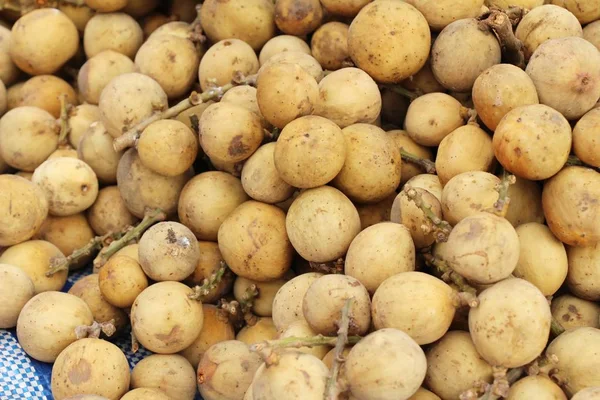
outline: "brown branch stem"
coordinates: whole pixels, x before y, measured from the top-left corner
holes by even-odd
[[[310,262],[309,263],[310,268],[316,272],[320,272],[326,274],[343,274],[344,268],[344,258],[340,258],[334,261],[324,263]]]
[[[493,9],[488,13],[483,15],[479,18],[480,29],[485,30],[490,29],[495,33],[498,38],[502,48],[502,52],[506,61],[520,68],[525,68],[524,44],[514,35],[513,26],[511,19],[505,12],[499,10]]]
[[[70,127],[68,122],[69,116],[69,110],[70,108],[66,101],[68,96],[64,94],[60,96],[61,111],[59,119],[60,123],[60,132],[58,142],[58,146],[65,146],[68,142],[68,136],[70,131]]]

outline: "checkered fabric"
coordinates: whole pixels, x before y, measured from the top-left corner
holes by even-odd
[[[0,400],[53,400],[50,382],[51,378],[52,364],[40,362],[28,356],[18,343],[15,328],[7,330],[0,328]],[[131,350],[130,330],[128,329],[113,342],[124,352],[129,362],[131,369],[141,360],[152,353],[141,346],[135,354]],[[66,284],[62,291],[66,293],[77,280],[92,273],[92,267],[75,271],[70,274]],[[198,392],[194,400],[202,400]]]

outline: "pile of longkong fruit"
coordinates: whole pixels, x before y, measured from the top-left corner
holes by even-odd
[[[600,0],[253,0],[89,0],[71,1],[1,1],[0,51],[0,328],[14,329],[24,351],[35,360],[52,364],[51,387],[54,399],[190,400],[199,395],[206,400],[494,400],[600,400]],[[125,335],[135,353],[141,346],[152,353],[132,368],[115,340]],[[69,271],[94,269],[66,290]]]

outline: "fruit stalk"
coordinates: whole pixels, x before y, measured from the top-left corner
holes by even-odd
[[[193,288],[193,292],[188,297],[193,300],[201,300],[209,294],[213,290],[218,286],[228,268],[226,262],[221,262],[219,267],[209,278],[205,278],[202,285],[198,285]]]
[[[75,330],[76,335],[77,339],[88,338],[99,338],[101,333],[103,333],[109,337],[113,335],[116,331],[114,324],[115,320],[111,318],[111,320],[107,322],[99,323],[95,321],[89,326],[78,326]]]
[[[93,262],[95,268],[99,268],[103,266],[113,254],[129,244],[130,241],[139,239],[143,232],[155,223],[166,219],[166,215],[161,209],[155,209],[146,213],[142,221],[137,226],[128,228],[119,239],[112,242],[101,250]]]
[[[54,265],[51,261],[51,266],[45,275],[49,277],[60,271],[67,270],[71,267],[70,266],[78,261],[82,258],[90,254],[94,251],[101,249],[108,241],[117,240],[124,234],[121,232],[109,232],[108,234],[101,236],[97,236],[92,239],[83,247],[76,250],[62,261]]]
[[[504,368],[494,367],[494,380],[493,384],[489,386],[484,395],[479,398],[479,400],[496,400],[507,397],[510,385],[517,381],[524,373],[525,371],[524,367],[515,368],[508,371]]]
[[[69,108],[66,102],[67,95],[61,95],[60,97],[61,109],[61,113],[59,118],[60,122],[60,132],[58,142],[58,146],[62,146],[67,144],[68,136],[70,129],[68,121],[68,116]]]
[[[421,96],[421,94],[414,92],[411,91],[399,85],[382,85],[382,87],[391,91],[395,93],[403,96],[411,100],[411,101]]]
[[[264,349],[293,348],[309,347],[324,346],[322,345],[334,346],[337,344],[338,338],[337,336],[325,336],[320,334],[312,337],[289,337],[281,339],[269,340],[254,344],[250,346],[250,351],[258,352]],[[357,344],[362,338],[361,336],[348,336],[347,340],[347,344]]]
[[[334,352],[334,356],[331,371],[331,375],[327,383],[325,400],[337,400],[342,391],[338,382],[338,378],[341,365],[345,360],[342,355],[344,348],[348,342],[348,333],[350,321],[349,318],[349,313],[353,299],[349,297],[346,301],[342,309],[341,318],[339,325],[338,334]]]
[[[260,295],[256,285],[252,284],[247,288],[239,301],[235,300],[228,302],[224,299],[221,300],[218,307],[223,313],[224,311],[234,327],[239,328],[243,327],[244,322],[248,325],[253,326],[257,321],[257,317],[252,312],[252,308],[254,304],[254,300]]]
[[[431,254],[425,253],[423,255],[427,264],[438,271],[441,275],[443,280],[447,282],[451,282],[458,287],[461,292],[469,293],[476,296],[478,291],[474,288],[468,284],[464,277],[452,270],[450,266],[443,260],[434,256]]]
[[[580,166],[593,169],[600,172],[600,168],[594,167],[586,164],[582,161],[575,155],[569,155],[568,159],[565,165],[566,166]]]
[[[162,112],[156,112],[149,117],[142,121],[119,137],[114,139],[113,146],[116,152],[120,152],[135,145],[144,129],[154,122],[164,119],[168,119],[174,117],[193,106],[212,100],[220,99],[228,90],[238,85],[248,84],[252,81],[252,77],[243,77],[235,79],[231,82],[225,85],[212,87],[200,94],[195,91],[190,94],[190,96],[172,107]]]
[[[405,185],[403,189],[407,196],[417,207],[421,209],[424,214],[433,226],[431,230],[433,231],[436,242],[446,242],[450,233],[452,230],[452,226],[446,221],[440,218],[433,213],[431,205],[424,202],[420,193],[415,189],[410,186]]]
[[[552,333],[554,336],[558,336],[566,331],[565,330],[564,328],[557,319],[553,316],[552,315],[551,325],[551,329]]]
[[[344,268],[344,259],[342,258],[337,259],[337,260],[325,263],[309,262],[309,265],[312,270],[326,274],[343,274]]]
[[[201,10],[202,4],[198,4],[196,7],[196,11],[197,15],[194,21],[190,25],[190,31],[188,39],[194,43],[203,44],[207,40],[205,35],[203,33],[200,14]]]
[[[508,174],[504,170],[501,182],[497,187],[497,190],[499,195],[498,199],[494,204],[493,208],[491,212],[500,217],[505,217],[510,203],[510,199],[508,195],[509,186],[516,183],[516,178],[513,174]]]
[[[400,149],[402,160],[404,161],[412,163],[417,165],[424,169],[427,173],[432,174],[436,173],[435,163],[432,161],[427,159],[421,158],[413,154],[408,152],[402,148]]]

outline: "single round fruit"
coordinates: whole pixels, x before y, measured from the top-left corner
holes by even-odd
[[[363,7],[352,21],[348,33],[348,46],[350,56],[358,68],[366,72],[376,81],[382,83],[392,83],[399,82],[418,72],[425,63],[429,54],[431,43],[431,33],[426,19],[415,7],[407,3],[393,0],[376,0]]]
[[[469,330],[477,351],[490,365],[508,368],[514,368],[522,366],[531,362],[541,354],[547,344],[550,332],[551,316],[550,307],[546,298],[534,285],[522,279],[516,278],[508,278],[484,290],[478,297],[479,301],[479,306],[470,309],[468,318]]]

